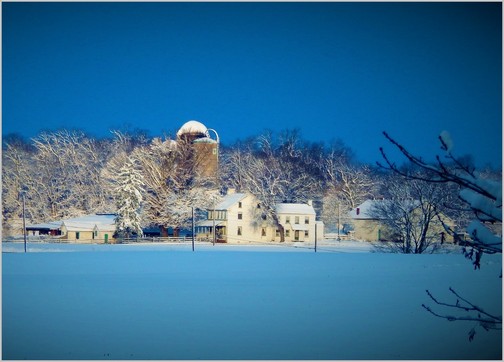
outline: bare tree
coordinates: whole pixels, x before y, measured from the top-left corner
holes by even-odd
[[[467,230],[471,240],[464,239],[448,225],[444,224],[445,231],[450,233],[459,244],[463,246],[464,255],[471,259],[475,268],[480,268],[482,255],[487,254],[502,253],[502,180],[484,178],[482,174],[478,174],[473,166],[464,159],[457,158],[452,154],[453,142],[447,132],[443,132],[439,137],[441,148],[445,154],[443,158],[437,154],[435,163],[429,164],[419,157],[412,154],[403,146],[384,132],[385,137],[413,164],[426,171],[425,173],[413,175],[406,173],[390,160],[382,147],[381,152],[386,165],[383,166],[411,180],[420,180],[432,184],[453,184],[459,188],[459,196],[461,200],[473,213],[474,220],[468,225]],[[456,316],[434,312],[430,307],[424,305],[425,309],[434,315],[452,321],[459,321],[470,320],[476,322],[485,330],[494,329],[502,330],[502,317],[488,313],[462,297],[450,287],[450,291],[457,297],[456,303],[448,303],[440,302],[427,290],[429,297],[438,305],[447,307],[453,311],[465,311],[474,313],[470,316]],[[469,333],[469,340],[473,339],[476,332],[473,327]],[[492,230],[490,226],[498,224],[497,230]]]
[[[323,198],[323,219],[326,224],[337,224],[339,229],[343,223],[350,223],[349,212],[356,207],[367,199],[375,196],[377,191],[377,183],[372,171],[368,165],[362,165],[352,164],[345,154],[338,150],[333,149],[323,161],[323,166],[325,185],[325,190]]]
[[[52,133],[44,133],[33,139],[36,150],[34,157],[36,168],[33,172],[38,184],[38,191],[45,196],[40,209],[44,214],[43,219],[50,219],[75,216],[103,208],[105,204],[105,196],[102,192],[101,186],[100,171],[103,166],[103,161],[98,152],[95,141],[79,131],[60,131]]]
[[[467,230],[472,239],[466,241],[447,224],[445,228],[459,244],[467,248],[466,255],[472,259],[476,268],[480,268],[480,260],[484,253],[493,254],[502,252],[502,243],[501,236],[494,233],[488,226],[497,223],[501,226],[502,220],[502,182],[497,180],[485,179],[476,173],[474,167],[453,156],[452,151],[452,142],[446,133],[439,137],[441,148],[445,153],[444,159],[436,155],[436,163],[432,164],[426,163],[423,159],[412,154],[385,132],[385,137],[412,163],[426,172],[418,174],[410,174],[401,169],[389,159],[381,147],[381,152],[385,161],[385,165],[378,164],[395,172],[410,180],[418,180],[434,184],[456,184],[459,188],[459,197],[473,213],[475,219],[470,223]]]
[[[255,213],[257,217],[256,223],[260,224],[265,223],[276,226],[280,233],[281,241],[285,240],[283,227],[276,212],[276,204],[282,202],[306,202],[320,192],[322,183],[314,170],[309,171],[309,167],[320,164],[314,160],[312,152],[307,152],[306,145],[302,145],[296,132],[283,132],[279,138],[279,143],[275,142],[272,133],[265,133],[246,145],[235,149],[228,153],[225,159],[225,168],[229,176],[228,181],[229,185],[239,190],[248,192],[255,196],[258,200],[260,208]]]
[[[392,243],[385,245],[386,249],[406,253],[413,253],[417,254],[435,251],[443,241],[443,227],[438,219],[443,219],[446,224],[450,224],[443,213],[443,205],[447,203],[449,196],[439,185],[426,183],[418,179],[407,180],[397,176],[388,178],[386,199],[376,201],[370,211],[370,215],[387,226]]]
[[[18,234],[22,227],[21,219],[22,215],[22,204],[19,196],[21,191],[25,188],[28,201],[26,204],[26,216],[29,221],[38,221],[39,217],[36,206],[39,204],[37,197],[41,196],[37,193],[36,180],[34,179],[32,171],[34,167],[32,158],[35,151],[29,144],[19,140],[8,140],[9,143],[4,143],[3,147],[2,158],[2,227],[4,234]]]
[[[431,294],[429,290],[425,290],[431,300],[440,307],[446,307],[448,310],[465,313],[470,313],[463,316],[458,316],[445,314],[441,314],[435,311],[429,305],[422,304],[422,307],[434,316],[445,319],[449,321],[466,321],[475,322],[487,331],[492,330],[502,330],[502,316],[488,313],[483,309],[464,298],[452,288],[450,286],[449,290],[455,298],[455,302],[449,303],[440,301]],[[472,327],[469,332],[469,341],[473,340],[476,333],[475,327]]]

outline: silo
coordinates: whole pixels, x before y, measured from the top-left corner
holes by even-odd
[[[191,143],[194,151],[194,162],[196,162],[196,168],[200,177],[213,178],[217,179],[218,171],[219,139],[216,130],[210,130],[200,122],[192,120],[184,124],[177,133],[178,140]],[[213,131],[215,134],[215,139],[211,138],[209,131]]]

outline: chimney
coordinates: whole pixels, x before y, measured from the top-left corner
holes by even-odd
[[[234,188],[228,188],[227,193],[227,195],[231,195],[236,193],[236,189]]]
[[[309,206],[313,206],[313,200],[308,200],[307,203]]]
[[[360,209],[358,206],[356,209],[356,215],[359,215],[360,213]]]

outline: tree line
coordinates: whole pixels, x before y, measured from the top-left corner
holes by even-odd
[[[22,202],[19,194],[24,193],[26,202],[26,216],[29,223],[38,223],[97,213],[117,213],[123,218],[121,227],[128,232],[141,226],[181,229],[189,225],[192,208],[203,209],[210,208],[218,202],[226,189],[231,188],[253,194],[261,204],[258,220],[268,222],[282,229],[274,209],[277,202],[305,202],[313,200],[321,219],[329,231],[337,225],[349,225],[348,212],[367,199],[380,198],[395,200],[415,199],[436,206],[434,210],[426,210],[433,216],[442,211],[455,218],[462,228],[470,221],[460,204],[456,186],[428,184],[421,180],[406,182],[405,177],[387,168],[358,162],[352,150],[340,140],[328,144],[306,141],[298,130],[271,131],[226,145],[220,144],[218,180],[211,180],[198,176],[198,156],[188,142],[168,136],[163,138],[147,136],[146,132],[112,131],[110,138],[98,139],[77,130],[60,130],[53,132],[44,132],[28,141],[17,135],[8,135],[3,138],[2,197],[4,234],[17,234],[21,227]],[[404,171],[422,173],[427,172],[410,162],[401,166]],[[490,178],[501,177],[499,172],[485,170],[481,175]],[[390,211],[384,210],[382,216],[391,216]]]

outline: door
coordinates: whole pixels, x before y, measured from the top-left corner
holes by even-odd
[[[295,230],[294,240],[297,241],[299,241],[299,230]]]

